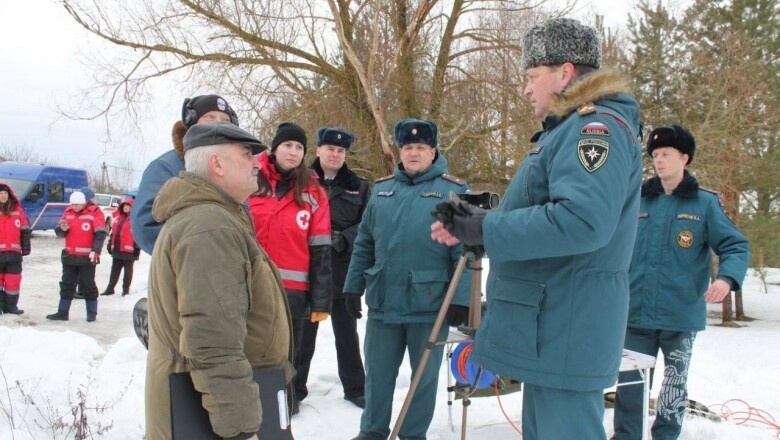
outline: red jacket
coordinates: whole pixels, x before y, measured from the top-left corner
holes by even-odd
[[[131,228],[130,214],[125,214],[123,208],[128,204],[131,208],[134,203],[133,199],[129,198],[120,203],[113,215],[113,227],[111,231],[107,249],[112,256],[116,258],[122,254],[127,254],[128,257],[132,256],[137,260],[138,248],[134,238]]]
[[[293,182],[290,182],[290,188],[280,200],[275,196],[277,185],[282,179],[267,154],[261,154],[258,158],[261,167],[261,171],[270,183],[274,195],[262,196],[250,196],[248,200],[249,208],[254,222],[256,239],[279,269],[285,289],[306,292],[311,310],[329,312],[332,298],[330,259],[331,229],[329,204],[326,192],[316,181],[316,176],[303,195],[304,207],[299,206],[294,199]]]
[[[66,220],[69,225],[69,230],[65,232],[65,252],[71,255],[87,256],[93,251],[99,254],[101,251],[103,240],[107,234],[104,214],[97,204],[89,204],[77,213],[69,206],[65,211],[60,221]]]
[[[6,190],[9,194],[9,203],[15,202],[12,210],[6,216],[0,209],[0,252],[13,252],[19,254],[28,255],[30,251],[30,243],[29,239],[30,231],[30,226],[29,221],[21,205],[9,185],[0,182],[0,190]]]

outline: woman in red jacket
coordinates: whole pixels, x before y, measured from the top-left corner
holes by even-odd
[[[112,258],[112,262],[109,283],[105,290],[101,295],[104,296],[113,295],[115,286],[118,282],[120,274],[124,268],[124,273],[122,285],[122,296],[128,295],[131,282],[132,282],[134,262],[138,260],[140,255],[140,249],[135,242],[131,227],[130,214],[134,202],[131,197],[121,202],[114,214],[113,225],[107,245],[107,249]]]
[[[0,315],[7,313],[19,315],[24,312],[17,307],[19,297],[22,267],[22,257],[30,254],[30,225],[25,213],[10,186],[4,183],[0,183]]]
[[[319,184],[316,176],[303,162],[307,141],[305,131],[295,123],[287,122],[279,125],[269,153],[263,153],[257,157],[261,168],[258,174],[258,192],[248,198],[249,207],[255,226],[256,239],[279,269],[287,295],[293,323],[293,339],[297,351],[301,344],[303,329],[306,319],[316,322],[328,319],[332,301],[330,252],[331,244],[331,228],[329,204],[326,192]],[[292,410],[293,415],[298,411],[298,402],[306,397],[305,385],[296,382],[296,394]],[[298,364],[300,357],[296,352],[295,370],[309,369],[309,365]]]

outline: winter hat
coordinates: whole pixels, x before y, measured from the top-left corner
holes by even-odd
[[[655,129],[650,133],[647,144],[647,153],[652,159],[652,153],[656,148],[663,147],[672,147],[689,156],[686,165],[691,163],[693,159],[696,147],[695,140],[690,131],[678,125],[672,125],[659,127]]]
[[[253,154],[258,154],[268,148],[249,133],[234,124],[226,122],[204,122],[191,127],[184,136],[183,143],[185,151],[198,147],[228,144],[242,144],[250,147]]]
[[[349,150],[354,140],[354,137],[352,133],[344,129],[335,127],[320,127],[317,132],[317,146],[327,145],[331,145],[344,148],[344,149]]]
[[[230,122],[237,126],[239,125],[237,116],[235,112],[229,105],[224,98],[218,95],[202,95],[192,98],[188,98],[184,100],[182,111],[182,122],[189,128],[196,124],[199,118],[210,111],[219,111],[227,114],[230,118]]]
[[[304,154],[306,153],[307,145],[307,137],[304,129],[300,126],[293,122],[283,122],[277,128],[276,133],[272,141],[271,150],[274,151],[278,145],[286,141],[296,141],[302,144],[304,149]]]
[[[86,200],[91,200],[95,198],[95,191],[90,188],[85,186],[78,190],[84,195],[84,196]]]
[[[9,196],[12,192],[12,191],[8,185],[4,183],[0,183],[0,191],[5,191],[9,193]]]
[[[427,120],[421,120],[410,118],[396,122],[394,130],[394,136],[396,140],[396,145],[399,147],[412,143],[419,143],[426,144],[436,149],[438,142],[438,130],[437,126],[434,122]]]
[[[548,20],[540,25],[533,26],[525,33],[522,40],[523,52],[521,60],[521,69],[526,70],[533,67],[542,66],[558,65],[567,62],[594,67],[598,69],[601,65],[601,49],[600,38],[595,28],[580,23],[576,20],[565,18],[558,18]]]
[[[75,191],[70,195],[69,202],[71,204],[85,204],[86,202],[85,194],[79,191]]]

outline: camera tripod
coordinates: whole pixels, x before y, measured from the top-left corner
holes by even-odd
[[[459,260],[425,347],[418,366],[415,372],[409,389],[398,417],[389,438],[391,440],[396,440],[430,356],[432,350],[436,345],[467,340],[472,340],[476,330],[480,326],[481,316],[481,302],[482,258],[484,254],[484,248],[468,248],[464,247],[463,252]],[[470,255],[474,258],[469,268],[473,272],[470,289],[469,319],[467,326],[461,326],[457,328],[466,335],[467,339],[460,339],[456,341],[437,341],[437,337],[444,322],[445,317]],[[463,407],[461,429],[461,440],[466,440],[467,409],[470,404],[469,396],[477,389],[469,385],[452,387],[456,393],[461,394]]]

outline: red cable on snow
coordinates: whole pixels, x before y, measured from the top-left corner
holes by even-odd
[[[766,411],[753,407],[745,401],[740,399],[731,399],[723,403],[710,406],[710,409],[724,419],[734,421],[738,425],[775,430],[775,438],[780,440],[780,424],[775,420],[773,416]],[[745,407],[745,409],[740,408],[735,410],[728,405],[739,404]],[[719,414],[714,409],[718,407],[721,409]]]
[[[496,392],[496,396],[499,404],[500,409],[505,418],[515,431],[522,437],[522,431],[514,424],[505,411],[502,404],[500,397],[500,393],[498,387],[498,380],[496,380],[494,384],[494,388]]]

